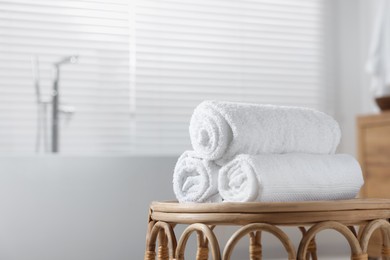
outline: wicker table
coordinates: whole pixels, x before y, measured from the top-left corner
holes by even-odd
[[[249,235],[250,239],[249,251],[251,260],[260,260],[262,252],[261,243],[261,232],[269,232],[280,240],[288,254],[288,259],[317,259],[316,252],[315,236],[319,232],[326,229],[332,229],[337,231],[345,237],[351,247],[351,259],[356,260],[368,259],[367,251],[369,239],[374,231],[378,229],[382,231],[383,242],[382,253],[383,259],[390,259],[390,225],[388,221],[390,217],[390,199],[353,199],[355,200],[282,203],[229,203],[207,204],[180,204],[176,202],[153,202],[150,207],[149,220],[146,243],[145,260],[156,259],[156,245],[158,241],[158,259],[171,259],[183,260],[186,244],[189,237],[195,231],[197,235],[198,246],[196,260],[207,260],[210,252],[212,259],[229,259],[237,242],[244,236]],[[216,236],[213,231],[214,226],[231,225],[239,226],[238,230],[232,235],[222,252]],[[277,226],[298,226],[303,234],[297,252],[288,236]],[[177,242],[174,230],[176,224],[184,224],[188,225]],[[360,226],[359,233],[355,232],[354,226]]]

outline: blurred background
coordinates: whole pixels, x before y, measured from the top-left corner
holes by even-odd
[[[163,0],[0,0],[0,259],[10,260],[89,259],[143,259],[148,206],[152,200],[174,199],[171,182],[173,169],[178,156],[185,150],[191,149],[188,131],[189,120],[194,107],[205,99],[213,99],[267,104],[305,106],[323,111],[333,116],[341,125],[343,136],[338,152],[357,155],[356,116],[378,112],[370,86],[370,75],[366,69],[370,46],[375,39],[375,26],[384,0],[203,0],[195,1]],[[347,243],[324,234],[319,256],[339,259],[348,254]],[[264,256],[273,259],[284,256],[270,238],[270,251]]]

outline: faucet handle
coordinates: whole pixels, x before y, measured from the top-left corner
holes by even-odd
[[[75,111],[75,107],[67,105],[60,105],[59,108],[59,112],[69,115],[70,115],[74,114],[76,110]]]

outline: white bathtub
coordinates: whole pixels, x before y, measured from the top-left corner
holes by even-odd
[[[9,156],[0,158],[0,260],[88,260],[118,260],[143,259],[148,208],[149,201],[160,199],[172,199],[171,174],[176,158],[136,157],[106,157],[40,156]]]
[[[146,157],[68,156],[2,156],[0,160],[0,260],[138,260],[143,259],[148,206],[152,200],[174,199],[171,185],[172,171],[177,158],[171,157]],[[331,233],[320,236],[319,250],[320,256],[331,255],[345,255],[348,250],[347,243],[338,234],[334,240]],[[268,235],[264,235],[264,259],[283,257],[280,243]],[[247,243],[243,241],[234,255],[241,260],[247,258]],[[221,229],[217,231],[224,242],[233,229]],[[291,228],[286,231],[296,237],[295,244],[297,244],[299,232]],[[337,259],[348,259],[348,256],[342,257],[338,256]],[[320,259],[331,259],[331,257],[324,257]],[[221,248],[225,245],[222,241]],[[190,248],[189,253],[194,252]],[[195,258],[191,256],[186,259]]]

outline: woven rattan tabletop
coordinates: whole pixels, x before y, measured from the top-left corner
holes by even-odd
[[[150,207],[151,211],[151,217],[153,220],[188,224],[200,222],[210,224],[244,224],[258,222],[269,223],[283,225],[309,224],[317,222],[333,220],[347,224],[351,223],[358,224],[374,219],[383,218],[390,218],[390,199],[353,199],[351,200],[327,201],[278,202],[221,203],[180,203],[172,201],[160,202],[153,202]]]

